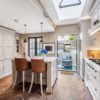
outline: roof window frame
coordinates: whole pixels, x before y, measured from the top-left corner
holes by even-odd
[[[81,0],[78,0],[78,3],[75,3],[67,5],[62,5],[63,1],[64,0],[61,0],[59,6],[59,8],[63,8],[68,7],[77,6],[81,4]]]

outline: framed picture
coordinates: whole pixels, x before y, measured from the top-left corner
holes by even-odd
[[[43,49],[46,49],[48,52],[48,54],[54,54],[54,43],[44,43],[43,45]]]

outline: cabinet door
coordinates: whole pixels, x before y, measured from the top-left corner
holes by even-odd
[[[100,5],[99,8],[99,12],[98,10],[99,16],[99,21],[100,19]]]
[[[3,64],[3,60],[0,60],[0,77],[2,73],[3,74],[4,69]]]
[[[4,73],[10,73],[11,75],[12,69],[11,71],[12,67],[11,69],[12,63],[11,65],[11,60],[7,59],[5,60],[4,61]]]
[[[14,35],[13,33],[6,33],[5,31],[4,36],[4,46],[14,46],[14,38],[15,40]]]
[[[0,46],[0,60],[3,60],[4,58],[4,47],[2,46]]]
[[[3,46],[3,42],[4,36],[3,32],[0,30],[0,46]]]
[[[12,47],[4,47],[4,58],[7,59],[12,59],[15,52],[14,53],[14,48]]]
[[[99,16],[98,12],[98,8],[97,7],[95,11],[94,11],[92,15],[91,24],[92,28],[95,26],[97,25],[94,25],[94,23],[97,19],[98,21],[98,16]]]

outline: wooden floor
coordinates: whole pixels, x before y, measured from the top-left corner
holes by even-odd
[[[18,85],[15,89],[11,89],[5,92],[4,94],[0,95],[0,100],[92,100],[92,99],[87,88],[86,88],[84,84],[80,79],[79,75],[77,74],[71,75],[63,74],[59,74],[57,82],[53,90],[53,93],[51,95],[49,94],[44,93],[44,95],[42,98],[40,94],[40,90],[39,86],[33,86],[32,93],[30,93],[30,94],[26,92],[24,94],[22,91],[21,85]],[[29,84],[26,84],[27,89],[25,90],[28,90],[29,86]],[[44,90],[45,92],[45,88],[46,88],[44,85]]]
[[[7,91],[5,90],[8,90],[12,85],[12,76],[11,75],[2,79],[0,79],[0,95],[1,95]]]

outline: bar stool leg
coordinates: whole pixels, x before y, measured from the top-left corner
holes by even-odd
[[[15,71],[15,78],[13,86],[13,88],[16,86],[17,82],[17,71]]]
[[[42,80],[42,73],[40,73],[40,82],[41,94],[43,97],[43,91]]]
[[[23,92],[25,92],[25,71],[22,71],[22,75],[23,83]]]
[[[32,75],[31,84],[28,92],[30,93],[32,89],[34,78],[34,73],[32,71]]]

